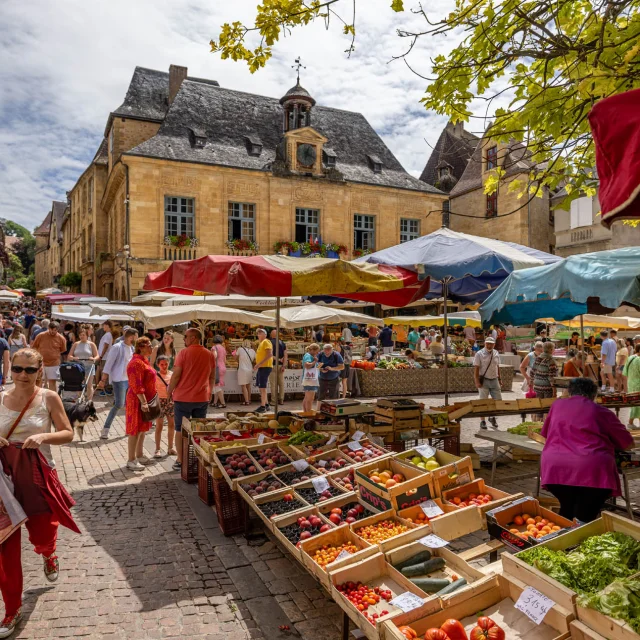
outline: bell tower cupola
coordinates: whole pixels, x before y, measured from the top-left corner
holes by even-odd
[[[297,67],[297,82],[295,86],[288,90],[284,96],[280,99],[280,103],[283,107],[283,133],[296,129],[311,126],[311,114],[312,108],[316,103],[312,96],[300,84],[300,68],[305,68],[301,63],[298,57],[294,66]]]

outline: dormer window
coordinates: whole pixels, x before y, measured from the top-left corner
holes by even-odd
[[[260,156],[262,152],[263,146],[261,139],[257,136],[252,134],[253,135],[246,136],[246,140],[247,150],[250,156]]]
[[[323,151],[323,159],[324,165],[328,168],[335,168],[337,160],[337,155],[334,150],[326,147]]]
[[[189,135],[192,148],[204,148],[206,144],[207,138],[206,131],[203,129],[198,127],[189,128]]]
[[[381,173],[382,169],[382,162],[377,155],[368,155],[369,164],[372,169],[374,173]]]
[[[486,166],[487,170],[495,169],[498,165],[497,156],[497,146],[493,146],[488,148],[486,154]]]
[[[446,167],[441,167],[438,171],[438,175],[440,179],[442,179],[450,175],[450,169],[447,165]]]

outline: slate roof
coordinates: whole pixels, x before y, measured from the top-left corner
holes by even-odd
[[[92,163],[103,164],[108,164],[108,151],[107,138],[105,137],[102,141],[93,159]]]
[[[316,102],[309,93],[308,91],[301,86],[298,79],[296,85],[288,90],[285,94],[279,101],[282,106],[288,99],[297,98],[303,98],[308,100],[314,106]]]
[[[126,154],[266,171],[270,171],[272,163],[276,160],[276,148],[282,139],[283,110],[277,99],[226,89],[210,83],[203,83],[187,79],[183,83],[156,136],[138,145]],[[367,121],[362,114],[319,106],[315,106],[311,113],[311,127],[329,139],[327,145],[336,152],[336,168],[348,181],[441,194],[439,190],[409,175]],[[188,132],[197,128],[206,129],[207,142],[204,148],[192,148]],[[249,155],[246,142],[248,136],[259,136],[264,148],[260,155]],[[374,173],[367,159],[372,154],[382,159],[383,167],[381,173]]]
[[[126,117],[161,122],[164,118],[168,108],[169,84],[169,73],[136,66],[123,103],[111,113],[107,123],[105,135],[106,136],[113,116]],[[218,86],[218,81],[191,77],[191,81]]]
[[[480,141],[474,151],[461,178],[450,192],[450,196],[454,197],[475,189],[482,188],[483,184],[482,179],[482,152],[483,150],[482,141]],[[526,158],[530,155],[525,146],[515,141],[507,145],[507,152],[504,156],[504,162],[502,166],[505,170],[505,177],[524,172],[528,172],[535,164]]]
[[[451,167],[451,175],[455,178],[448,188],[442,184],[438,187],[444,191],[448,191],[463,174],[480,138],[458,126],[450,121],[442,131],[420,177],[423,182],[435,186],[439,181],[438,168],[445,164]]]
[[[49,236],[51,224],[52,216],[51,210],[47,215],[43,221],[34,231],[33,235],[44,235]]]
[[[67,206],[66,202],[57,201],[53,201],[52,205],[52,209],[53,221],[55,221],[57,232],[58,230],[58,236],[57,240],[60,241],[62,240],[62,225],[65,213]]]

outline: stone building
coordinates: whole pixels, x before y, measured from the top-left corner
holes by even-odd
[[[279,99],[221,88],[216,81],[189,77],[186,68],[171,65],[169,73],[136,67],[123,104],[110,114],[105,129],[105,145],[70,193],[70,217],[65,223],[64,270],[80,270],[83,276],[82,290],[120,300],[130,299],[140,291],[147,272],[165,269],[173,260],[237,252],[271,254],[276,243],[318,241],[346,246],[346,259],[356,252],[377,250],[430,232],[441,225],[439,216],[428,216],[429,212],[442,209],[445,193],[409,175],[361,114],[317,105],[312,96],[298,83]],[[89,191],[95,199],[89,208]]]
[[[35,257],[35,281],[37,290],[57,286],[59,278],[63,275],[62,254],[63,228],[67,203],[62,201],[53,201],[51,209],[41,224],[33,231],[36,242]]]

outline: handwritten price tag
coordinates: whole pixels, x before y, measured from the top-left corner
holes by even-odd
[[[258,444],[263,444],[265,440],[266,437],[264,433],[260,433],[258,436]]]
[[[463,485],[468,483],[471,481],[470,474],[466,472],[460,475],[459,475],[456,481],[458,485]]]
[[[427,445],[418,446],[415,450],[422,456],[426,458],[433,458],[436,454],[436,450],[434,447]]]
[[[343,550],[336,558],[334,561],[335,562],[345,559],[351,556],[352,554],[349,552],[345,550]]]
[[[329,440],[328,439],[327,446],[328,446],[336,442],[336,438],[337,439],[335,435],[332,435]]]
[[[362,445],[357,441],[353,441],[348,442],[347,445],[352,451],[355,451],[363,449]]]
[[[430,534],[420,539],[419,542],[425,546],[429,548],[438,548],[443,547],[448,545],[449,543],[438,536],[434,535],[435,534]]]
[[[236,430],[232,430],[229,432],[233,435],[240,437],[242,435],[240,431]]]
[[[419,505],[423,511],[428,518],[433,518],[440,515],[444,513],[444,512],[433,500],[429,500]]]
[[[358,441],[362,439],[365,435],[365,433],[359,430],[353,434],[352,439],[354,441]]]
[[[316,477],[312,478],[312,483],[316,492],[316,493],[320,494],[330,488],[330,486],[327,480],[324,476]]]
[[[327,461],[325,460],[319,460],[318,463],[319,466],[323,468],[327,466]]]
[[[309,466],[309,465],[306,460],[302,459],[300,460],[296,460],[292,462],[292,466],[298,471],[300,472],[306,470]]]
[[[519,610],[532,620],[535,624],[539,625],[542,621],[547,613],[555,604],[555,602],[541,593],[537,590],[531,587],[526,587],[515,604],[515,608]]]
[[[391,604],[399,608],[405,613],[413,610],[421,606],[425,602],[420,597],[410,592],[406,592],[397,596],[388,602]]]

